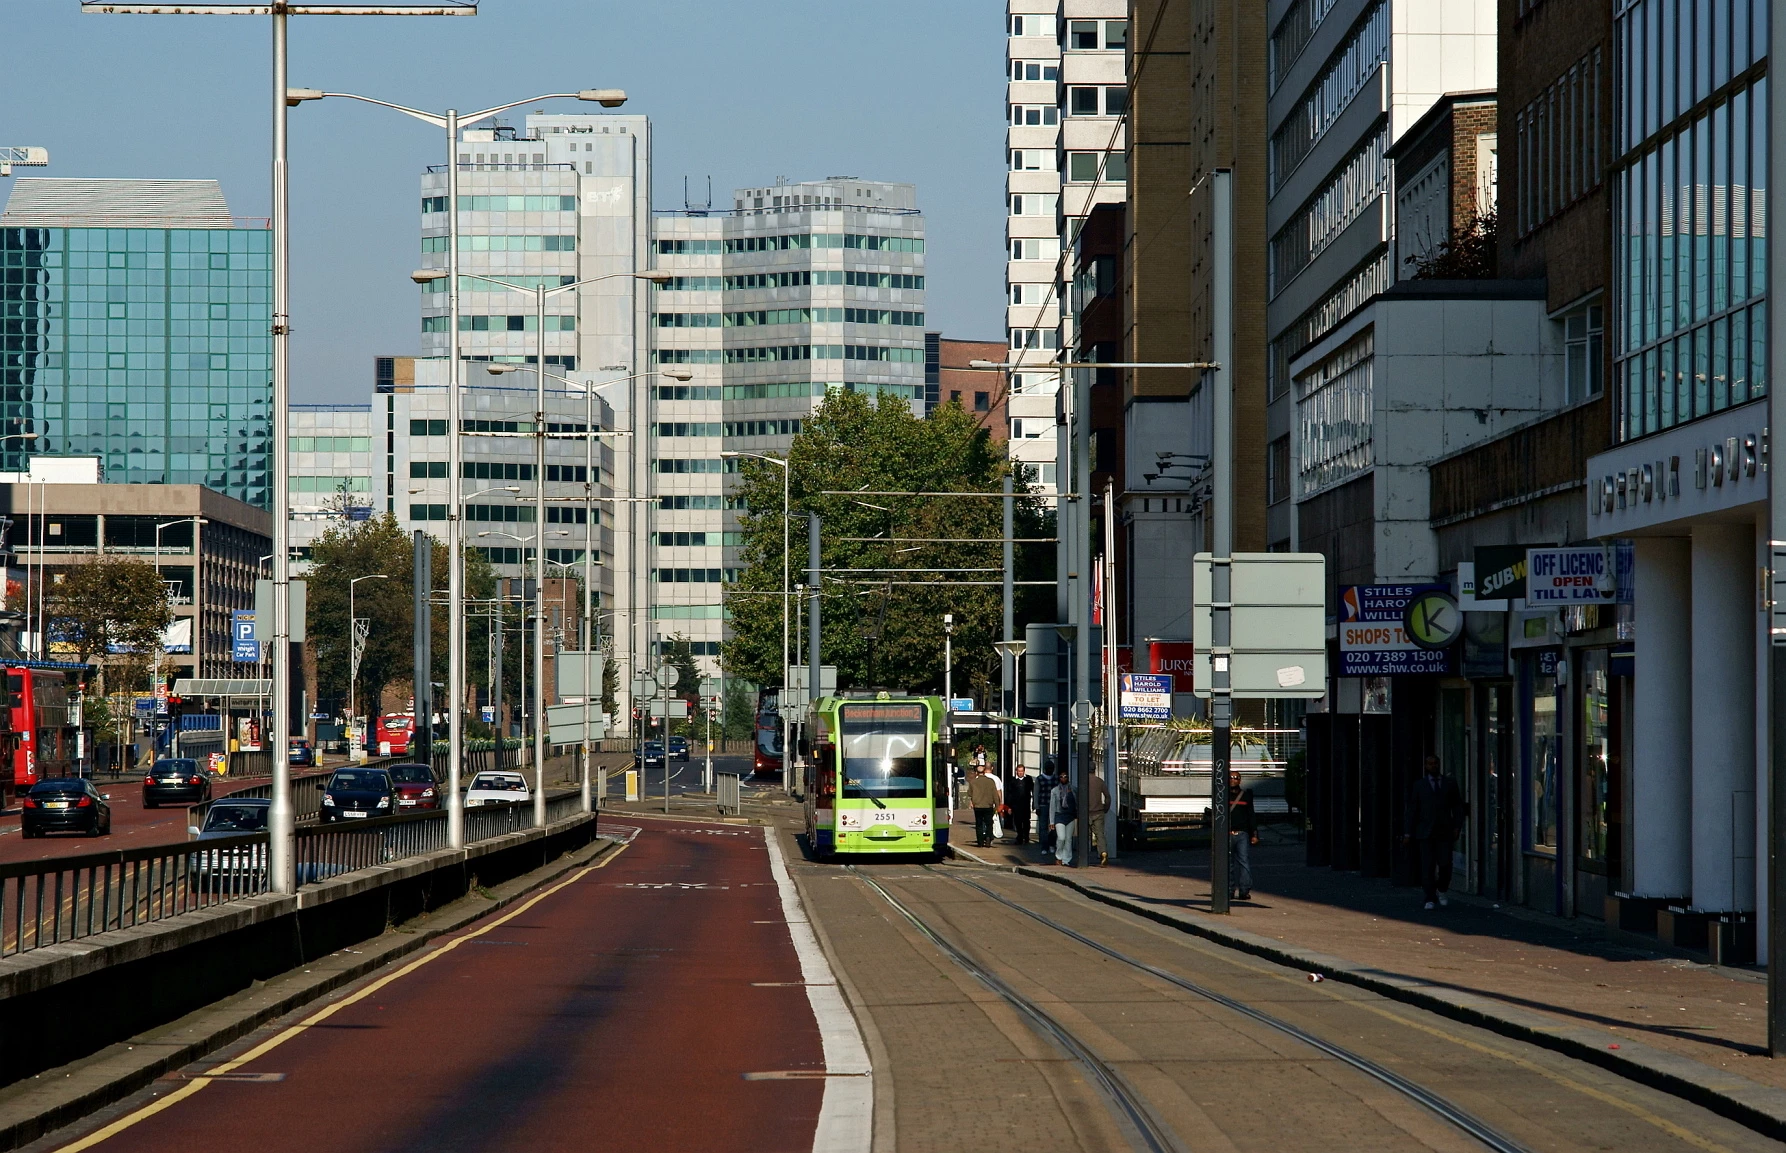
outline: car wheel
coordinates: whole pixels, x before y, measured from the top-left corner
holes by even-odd
[[[152,810],[159,807],[157,802],[151,801],[145,798],[142,806],[147,810]]]

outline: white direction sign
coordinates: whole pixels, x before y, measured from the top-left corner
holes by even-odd
[[[1317,553],[1237,553],[1232,555],[1230,684],[1234,698],[1318,698],[1325,695],[1327,678],[1326,642],[1325,557]],[[1213,568],[1211,553],[1198,553],[1194,558],[1194,692],[1207,699],[1212,679],[1213,614],[1212,610]]]

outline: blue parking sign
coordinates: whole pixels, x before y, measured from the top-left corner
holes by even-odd
[[[260,659],[259,647],[256,636],[255,615],[254,610],[235,610],[232,615],[232,661],[240,663],[258,663]]]

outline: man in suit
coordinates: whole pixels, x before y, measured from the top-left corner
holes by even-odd
[[[1018,763],[1013,768],[1011,781],[1005,792],[1005,800],[1010,816],[1010,827],[1013,834],[1013,843],[1017,845],[1028,845],[1031,820],[1031,810],[1034,803],[1035,780],[1028,775],[1024,764]]]
[[[1403,843],[1415,842],[1426,911],[1448,904],[1446,893],[1451,882],[1453,846],[1468,810],[1454,781],[1442,773],[1439,758],[1429,753],[1425,759],[1425,773],[1412,784],[1407,803]]]

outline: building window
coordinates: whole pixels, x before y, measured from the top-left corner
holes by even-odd
[[[1109,50],[1126,50],[1127,44],[1128,21],[1124,19],[1104,20],[1104,49]]]
[[[1096,20],[1074,20],[1069,22],[1068,37],[1068,47],[1075,50],[1098,50],[1102,42],[1100,22]]]
[[[1267,446],[1266,467],[1266,488],[1268,505],[1273,505],[1288,499],[1291,493],[1290,476],[1290,437],[1286,435],[1273,441]]]
[[[1055,350],[1059,348],[1058,331],[1055,329],[1013,328],[1009,330],[1010,347],[1014,349],[1040,349]]]
[[[976,391],[974,394],[974,411],[984,413],[991,412],[990,393],[983,391]]]
[[[1058,65],[1052,61],[1033,61],[1011,60],[1011,80],[1016,82],[1031,81],[1045,81],[1052,82],[1058,80]]]
[[[448,462],[442,461],[412,461],[409,465],[409,475],[411,479],[448,479]]]
[[[1577,62],[1516,115],[1516,131],[1518,236],[1529,235],[1602,183],[1602,56],[1599,48]]]
[[[1599,303],[1580,306],[1561,317],[1565,349],[1565,403],[1572,403],[1600,394],[1602,390],[1603,340],[1603,311]]]
[[[1368,140],[1337,175],[1271,241],[1269,252],[1269,290],[1274,296],[1378,199],[1388,187],[1390,169],[1385,157],[1389,136],[1386,128]]]
[[[1126,113],[1127,86],[1106,86],[1104,92],[1105,114],[1115,116]]]
[[[1068,180],[1078,182],[1102,181],[1107,184],[1125,183],[1127,179],[1126,152],[1071,152],[1067,154],[1066,170]]]
[[[1343,47],[1336,52],[1321,75],[1310,85],[1301,104],[1270,138],[1268,152],[1271,191],[1275,193],[1387,59],[1390,35],[1389,4],[1380,1],[1356,24]]]
[[[1051,39],[1055,36],[1053,16],[1032,15],[1011,15],[1010,20],[1010,35],[1016,37],[1047,37]]]
[[[1010,169],[1014,171],[1040,171],[1052,164],[1055,154],[1052,150],[1024,149],[1010,151]]]
[[[1059,238],[1012,238],[1011,243],[1011,260],[1034,260],[1057,261],[1060,255]]]
[[[1269,49],[1269,87],[1275,90],[1289,67],[1295,63],[1312,38],[1315,30],[1336,5],[1337,0],[1297,0],[1271,34]]]
[[[1010,123],[1014,126],[1053,126],[1058,124],[1059,112],[1056,105],[1029,105],[1011,104],[1010,109]]]
[[[958,390],[951,390],[949,397],[950,403],[957,404],[961,403],[962,393]]]
[[[1100,88],[1092,86],[1076,86],[1068,88],[1068,113],[1077,116],[1093,116],[1100,115],[1102,106]]]
[[[1373,417],[1373,334],[1369,329],[1297,379],[1301,495],[1306,497],[1362,474],[1372,465]]]

